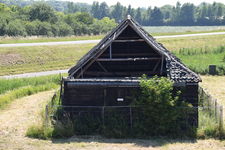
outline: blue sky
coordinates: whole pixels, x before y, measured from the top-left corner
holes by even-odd
[[[169,4],[175,6],[178,0],[119,0],[119,1],[122,5],[127,6],[130,4],[131,4],[132,8],[145,7],[151,6],[153,7],[155,6],[160,7],[166,4]],[[181,4],[188,3],[193,3],[194,5],[198,5],[202,2],[206,2],[211,4],[215,1],[213,0],[179,0]],[[111,5],[115,5],[117,2],[118,1],[110,0],[95,0],[99,2],[99,3],[104,2],[106,2],[109,6]],[[93,2],[93,0],[64,0],[67,1],[80,2],[84,2],[90,4],[94,3]],[[224,4],[225,4],[225,1],[223,0],[215,0],[216,2],[220,2]]]

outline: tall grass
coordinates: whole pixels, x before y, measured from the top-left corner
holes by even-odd
[[[173,52],[177,57],[181,59],[184,64],[190,69],[195,72],[203,75],[206,74],[208,74],[209,70],[209,65],[216,65],[216,75],[224,75],[225,73],[225,66],[224,62],[225,52],[225,46],[220,45],[222,46],[212,47],[207,47],[207,46],[204,48],[184,48],[180,49],[177,51],[173,51]]]
[[[217,119],[215,118],[215,114],[210,114],[208,111],[204,110],[200,110],[199,113],[199,124],[197,132],[197,138],[201,139],[208,138],[219,137],[223,137],[224,139],[224,133],[220,128],[219,123],[219,119]]]
[[[42,85],[46,85],[50,83],[58,84],[60,79],[59,76],[60,75],[51,75],[47,76],[36,77],[24,78],[16,78],[10,79],[0,78],[0,94],[3,94],[8,91],[12,91],[19,88],[28,86],[32,87],[32,86],[34,87]]]
[[[12,100],[26,96],[39,92],[57,88],[59,83],[59,75],[50,75],[48,76],[37,77],[25,78],[18,78],[10,79],[0,78],[0,109],[2,109],[6,107]]]
[[[177,55],[186,55],[184,56],[190,55],[194,55],[209,54],[219,54],[225,52],[225,46],[219,45],[221,46],[211,47],[205,46],[205,48],[199,47],[201,48],[181,48],[177,51],[173,51],[174,54]]]

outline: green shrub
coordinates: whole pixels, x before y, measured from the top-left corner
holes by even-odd
[[[9,35],[10,36],[25,36],[27,35],[26,30],[23,24],[22,20],[18,19],[17,19],[13,21],[11,21],[6,25],[4,29],[5,29],[5,34]]]
[[[176,95],[172,95],[173,86],[173,82],[171,81],[167,78],[163,77],[159,78],[156,76],[148,80],[144,74],[140,80],[140,84],[141,92],[139,92],[133,100],[132,105],[142,106],[142,114],[140,120],[140,122],[134,126],[134,129],[137,134],[148,135],[166,135],[170,134],[179,133],[176,131],[182,131],[180,130],[181,128],[179,118],[184,115],[184,112],[187,111],[185,108],[176,108],[179,107],[186,107],[191,105],[183,101],[179,101],[179,97],[181,93],[181,91],[177,91]]]

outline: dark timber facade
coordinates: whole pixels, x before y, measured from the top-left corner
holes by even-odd
[[[130,100],[126,96],[132,96],[132,89],[139,89],[139,80],[137,78],[145,74],[150,78],[155,75],[169,77],[174,83],[174,92],[182,87],[185,87],[183,93],[183,100],[192,103],[193,106],[198,106],[198,82],[201,82],[201,78],[195,73],[190,70],[173,54],[168,51],[163,45],[159,43],[140,26],[133,18],[128,15],[125,19],[92,49],[81,58],[74,67],[69,70],[69,77],[64,79],[64,94],[62,104],[66,106],[125,106],[130,104]]]

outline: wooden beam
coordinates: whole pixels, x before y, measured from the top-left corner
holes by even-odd
[[[110,61],[112,58],[112,43],[110,43]]]
[[[81,66],[81,74],[83,80],[83,71]]]
[[[83,74],[88,75],[99,75],[112,76],[116,76],[120,75],[124,76],[137,75],[144,75],[142,74],[151,75],[159,75],[160,73],[160,71],[153,71],[155,72],[151,71],[147,71],[135,72],[107,72],[91,71],[87,71]]]
[[[108,72],[102,65],[99,61],[96,61],[102,69],[106,72]]]
[[[162,59],[161,66],[160,75],[162,75],[163,66],[164,56],[165,55],[162,55]]]
[[[92,59],[87,66],[85,66],[84,70],[83,68],[83,73],[89,68],[91,64],[93,64],[94,61],[107,49],[107,47],[99,53],[95,58],[96,59]],[[81,76],[81,72],[79,73],[78,74],[75,78],[76,79],[80,77]]]
[[[124,23],[126,24],[124,24],[120,27],[121,29],[117,34],[115,31],[114,35],[111,35],[110,38],[114,37],[113,38],[112,42],[111,40],[105,41],[106,42],[102,45],[107,45],[102,47],[105,49],[102,49],[100,53],[96,55],[98,56],[94,57],[94,59],[92,59],[89,63],[83,70],[84,73],[92,63],[93,64],[94,61],[108,48],[109,44],[113,42],[113,40],[119,36],[123,31],[124,30],[128,27],[128,24]],[[82,72],[78,73],[78,74],[75,78],[75,79],[80,77],[81,73]],[[70,76],[70,77],[74,75],[77,71],[74,71]],[[78,70],[81,68],[77,69]],[[86,63],[88,63],[87,61]]]
[[[139,42],[144,41],[146,40],[140,39],[126,39],[124,40],[114,40],[114,42]]]
[[[152,68],[148,65],[107,65],[107,68],[111,69],[109,70],[114,69],[112,70],[117,69],[122,69],[120,70],[124,69],[123,70],[129,69],[133,70],[131,69],[141,69],[145,70],[143,69],[149,70]]]
[[[160,59],[161,61],[161,58],[156,57],[154,58],[116,58],[112,59],[102,58],[98,58],[97,61],[138,61],[153,60],[159,60]]]
[[[130,39],[140,39],[141,37],[134,36],[130,36],[128,37],[119,37],[116,39],[125,39],[123,40]]]
[[[160,59],[159,59],[156,65],[153,70],[154,72],[158,66],[160,62]]]
[[[129,53],[130,54],[124,53],[120,53],[122,54],[117,53],[117,54],[113,53],[112,56],[116,57],[114,56],[160,56],[156,53],[131,53],[133,54]],[[111,55],[109,54],[103,54],[100,56],[105,56],[106,57]]]
[[[146,41],[150,47],[156,51],[161,57],[163,55],[157,50],[156,49],[154,46],[155,45],[151,45],[153,44],[155,43],[150,44],[152,43],[149,43],[149,42],[146,38],[145,36],[147,36],[142,33],[141,32],[137,27],[134,27],[133,23],[129,22],[128,23],[133,30],[137,32],[136,33]],[[139,31],[138,32],[138,30],[139,30]]]

